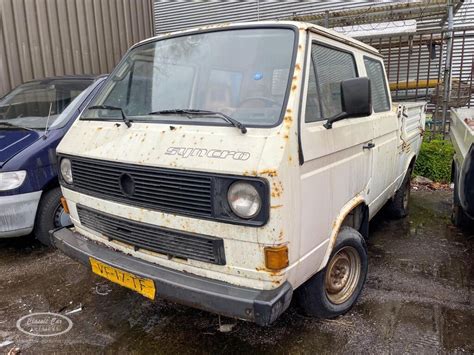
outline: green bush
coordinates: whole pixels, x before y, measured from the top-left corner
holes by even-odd
[[[420,152],[415,165],[414,175],[420,175],[428,178],[436,182],[442,182],[446,183],[450,181],[451,173],[451,164],[454,151],[452,144],[449,140],[445,140],[435,137],[435,139],[429,140],[429,134],[425,134],[425,139],[422,144]]]

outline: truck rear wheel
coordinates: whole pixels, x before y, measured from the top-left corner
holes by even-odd
[[[464,212],[461,205],[453,204],[453,207],[451,219],[453,224],[457,227],[463,229],[464,227],[465,229],[468,224],[468,219]]]
[[[411,189],[411,170],[409,170],[406,175],[400,188],[396,192],[393,198],[388,202],[387,206],[387,210],[389,214],[392,218],[398,219],[403,218],[407,216],[409,212],[409,201]]]
[[[61,227],[65,227],[71,224],[69,217],[62,206],[60,201],[62,194],[60,187],[56,187],[44,193],[39,204],[34,227],[34,235],[41,243],[47,246],[53,246],[49,235],[50,230]]]
[[[354,229],[349,227],[342,227],[337,238],[336,244],[326,267],[311,278],[297,290],[296,295],[298,302],[306,314],[319,318],[333,318],[343,314],[350,310],[357,300],[362,290],[366,278],[368,266],[368,261],[366,245],[364,239],[360,233]]]
[[[454,182],[453,197],[453,202],[451,219],[453,224],[457,227],[462,229],[466,228],[469,224],[469,220],[464,211],[459,201],[458,172],[454,164],[453,178]]]

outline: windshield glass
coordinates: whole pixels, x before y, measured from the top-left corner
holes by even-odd
[[[294,33],[291,29],[267,29],[261,28],[218,31],[171,38],[151,43],[135,48],[114,72],[111,78],[90,105],[120,107],[131,121],[193,120],[223,124],[216,117],[203,115],[198,116],[149,114],[156,111],[182,109],[195,109],[221,112],[247,125],[256,126],[267,126],[276,124],[280,117],[288,85],[293,53]],[[120,111],[101,109],[88,109],[83,114],[82,119],[121,119]]]
[[[45,129],[47,124],[51,126],[65,108],[70,104],[72,100],[91,84],[92,80],[50,80],[42,82],[38,81],[24,84],[18,87],[0,100],[0,124],[3,123],[23,128],[41,130]]]

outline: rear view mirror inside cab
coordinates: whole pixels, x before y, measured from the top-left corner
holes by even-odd
[[[341,100],[342,112],[328,119],[324,126],[327,129],[332,128],[332,124],[337,121],[348,118],[356,117],[369,116],[372,112],[370,79],[364,77],[360,77],[341,81]]]

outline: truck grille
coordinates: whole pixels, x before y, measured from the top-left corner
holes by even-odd
[[[190,259],[221,265],[225,265],[225,257],[223,240],[219,238],[174,230],[140,222],[138,222],[107,214],[78,205],[77,209],[80,221],[83,226],[101,234],[111,240],[117,240],[128,244],[138,249],[143,249],[179,258]]]
[[[154,168],[128,164],[108,162],[88,159],[75,159],[71,159],[74,182],[73,187],[87,194],[133,205],[148,207],[155,210],[188,214],[206,217],[212,216],[212,210],[211,177],[203,175],[168,169]]]

